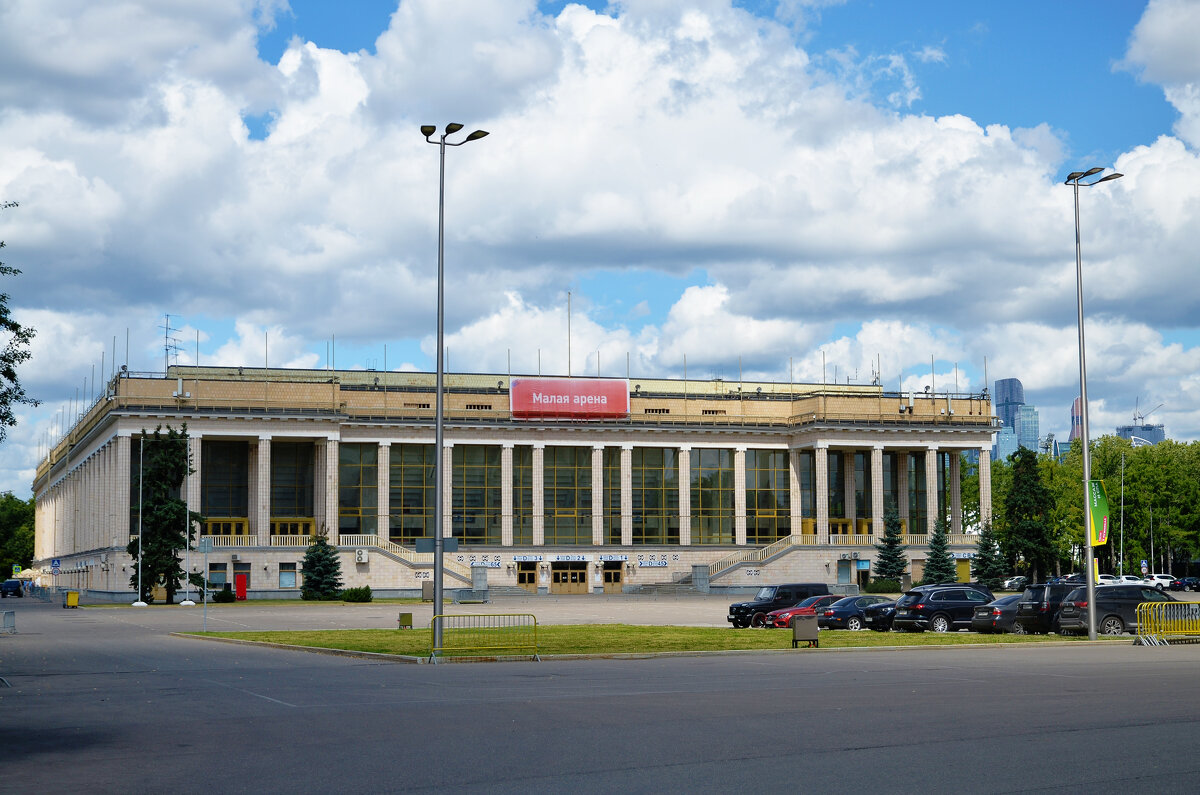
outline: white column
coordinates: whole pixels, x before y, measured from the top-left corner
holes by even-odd
[[[322,490],[324,490],[323,515],[319,517],[318,526],[323,523],[328,533],[328,542],[333,545],[337,545],[339,540],[338,492],[339,484],[339,473],[338,469],[339,455],[339,442],[335,439],[326,440],[324,445]]]
[[[926,504],[926,518],[927,532],[932,533],[935,529],[938,512],[937,465],[938,449],[936,445],[929,445],[926,451],[925,458]]]
[[[377,506],[376,534],[379,539],[390,540],[390,444],[385,442],[378,443],[377,458],[376,498]]]
[[[735,518],[735,544],[744,547],[747,543],[747,511],[745,462],[746,456],[746,447],[742,446],[734,448],[734,456]]]
[[[992,522],[992,509],[991,500],[992,496],[991,481],[991,475],[990,444],[980,447],[979,456],[979,464],[978,468],[979,476],[980,523]]]
[[[875,445],[872,450],[870,479],[871,485],[872,527],[872,534],[878,538],[884,536],[884,516],[883,445]]]
[[[533,445],[532,454],[532,529],[534,546],[545,546],[544,487],[544,444],[538,443]]]
[[[592,451],[592,491],[592,544],[599,547],[605,543],[604,522],[607,507],[604,502],[604,472],[603,465],[604,445],[594,445]]]
[[[819,545],[828,545],[830,540],[829,515],[828,450],[827,442],[818,442],[814,450],[815,473],[814,496],[816,512],[816,527]]]
[[[442,484],[444,493],[440,496],[442,503],[442,511],[443,525],[441,532],[443,538],[452,537],[453,523],[453,509],[452,505],[453,483],[453,443],[443,439],[443,477]]]
[[[800,467],[800,449],[791,448],[789,452],[789,484],[790,506],[790,522],[791,534],[796,535],[802,533],[802,520],[803,512]]]
[[[257,536],[257,543],[261,546],[269,546],[271,542],[270,535],[271,461],[271,440],[269,436],[259,438],[257,445],[257,469],[253,475],[256,485],[254,498],[250,507],[252,516],[250,532]]]
[[[691,515],[692,507],[690,501],[691,494],[690,483],[690,446],[680,446],[678,460],[679,474],[680,538],[680,546],[688,546],[692,544],[691,531]]]
[[[501,453],[502,513],[501,542],[502,546],[513,546],[513,514],[514,510],[513,487],[513,480],[514,474],[513,459],[514,445],[506,442],[502,447]]]
[[[185,478],[184,490],[187,509],[192,512],[201,513],[202,499],[202,488],[201,459],[202,441],[200,437],[189,434],[187,445],[192,473]],[[199,527],[193,527],[196,534],[193,544],[198,541],[203,528]]]
[[[623,445],[621,449],[621,545],[628,546],[632,544],[632,445]]]

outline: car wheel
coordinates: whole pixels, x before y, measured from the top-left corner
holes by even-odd
[[[739,629],[748,627],[749,623],[744,620],[736,620],[732,622],[733,628]]]
[[[1101,634],[1108,635],[1120,635],[1124,633],[1124,624],[1122,619],[1117,616],[1107,616],[1101,623],[1099,630]]]
[[[858,631],[862,629],[862,620],[856,616],[852,616],[847,619],[847,629],[851,631]]]
[[[750,624],[752,627],[759,628],[764,627],[766,623],[766,617],[764,613],[759,612],[754,614],[751,620]]]
[[[944,633],[950,631],[951,627],[951,623],[948,617],[944,615],[935,615],[930,621],[930,629],[935,632],[940,633]]]
[[[1163,584],[1159,583],[1155,586],[1161,593],[1164,589]]]
[[[1022,624],[1018,622],[1014,622],[1010,630],[1012,634],[1023,635],[1028,634],[1026,627]]]

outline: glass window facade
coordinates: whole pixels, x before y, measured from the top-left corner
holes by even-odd
[[[271,492],[270,517],[277,518],[313,517],[314,445],[310,442],[276,442],[271,444]]]
[[[201,440],[201,513],[206,519],[217,518],[248,518],[248,487],[249,479],[248,446],[246,442],[234,441]]]
[[[501,541],[502,495],[501,464],[501,447],[489,445],[455,445],[452,450],[452,533],[463,545],[499,545]]]
[[[513,474],[512,478],[513,516],[513,543],[519,545],[532,545],[533,538],[533,447],[526,445],[518,445],[513,448]]]
[[[846,514],[844,460],[842,452],[830,450],[827,453],[828,468],[827,473],[828,478],[829,516],[831,520],[848,518]]]
[[[603,452],[603,519],[605,543],[609,545],[621,545],[621,465],[622,449],[614,447],[606,447]]]
[[[678,544],[680,531],[678,452],[672,448],[634,448],[631,453],[632,513],[632,543],[645,545]]]
[[[389,483],[389,538],[393,543],[411,545],[419,538],[432,538],[434,521],[434,447],[430,444],[392,444],[390,450]]]
[[[547,545],[563,544],[567,545],[592,544],[591,518],[592,514],[592,484],[591,447],[571,447],[547,446],[544,450],[543,464],[545,539]]]
[[[925,459],[926,453],[922,451],[914,451],[909,454],[908,488],[909,490],[908,519],[907,525],[909,534],[924,534],[930,532],[933,528],[928,528],[926,509],[927,505],[926,498]]]
[[[373,443],[343,443],[338,446],[338,474],[339,496],[338,510],[340,534],[361,534],[372,535],[376,533],[378,510],[378,445]]]
[[[891,510],[899,511],[898,492],[898,472],[897,453],[884,451],[882,457],[882,466],[884,511]]]
[[[747,533],[747,544],[768,545],[791,534],[789,453],[785,450],[763,450],[749,449],[745,455]]]
[[[690,450],[690,482],[692,543],[697,545],[734,544],[734,472],[732,451],[727,449],[705,449]]]
[[[798,473],[800,485],[801,503],[801,518],[815,521],[816,512],[815,505],[815,462],[813,452],[809,450],[802,450],[795,453],[798,457]],[[807,525],[804,530],[808,532]]]
[[[855,452],[854,456],[855,468],[855,517],[862,519],[870,519],[872,515],[871,462],[871,452]]]

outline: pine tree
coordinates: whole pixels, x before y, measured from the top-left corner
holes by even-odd
[[[1049,572],[1056,557],[1056,553],[1051,537],[1048,517],[1053,507],[1053,500],[1041,477],[1036,454],[1025,448],[1020,448],[1009,458],[1012,462],[1012,482],[1005,503],[1005,516],[1007,527],[1006,547],[1011,556],[1024,561],[1031,568],[1031,581],[1036,581]]]
[[[908,563],[903,542],[902,526],[897,512],[893,507],[885,510],[884,521],[884,533],[881,543],[874,545],[878,553],[874,567],[876,579],[885,579],[900,582],[907,571]]]
[[[341,565],[338,550],[328,543],[327,534],[323,528],[306,550],[302,568],[303,583],[302,588],[302,600],[328,600],[336,598],[341,590]]]
[[[924,583],[931,584],[957,581],[957,571],[954,559],[949,550],[949,540],[944,520],[940,518],[936,522],[934,532],[928,537],[929,555],[925,568]]]
[[[972,562],[972,574],[976,581],[995,591],[1000,588],[1008,570],[1007,566],[1001,554],[997,540],[990,521],[986,521],[983,525],[977,544],[976,554]]]
[[[185,576],[177,552],[186,548],[194,535],[194,527],[203,520],[199,514],[188,511],[186,503],[180,496],[184,479],[193,472],[187,447],[187,430],[184,424],[179,432],[168,426],[166,434],[159,425],[151,436],[143,430],[136,455],[141,483],[133,482],[139,497],[137,521],[140,529],[140,540],[134,537],[126,548],[136,563],[129,584],[137,589],[139,566],[141,570],[141,600],[149,603],[152,599],[152,590],[157,584],[165,588],[167,604],[172,603],[180,581]]]

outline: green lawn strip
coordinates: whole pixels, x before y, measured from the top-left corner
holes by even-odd
[[[543,625],[537,629],[538,652],[545,655],[568,654],[599,654],[790,649],[792,633],[785,630],[735,630],[728,628],[669,626],[641,626],[613,624]],[[373,629],[347,630],[195,633],[217,637],[333,649],[414,656],[428,655],[430,650],[430,632],[428,627],[410,630]],[[822,648],[857,648],[897,646],[984,645],[1041,642],[1063,640],[1060,636],[1020,636],[1011,634],[862,632],[827,630],[819,633]]]

